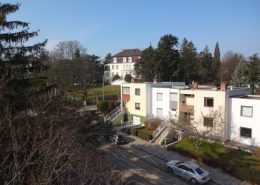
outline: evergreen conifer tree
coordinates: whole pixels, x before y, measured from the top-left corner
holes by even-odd
[[[19,9],[20,4],[0,3],[0,99],[11,104],[15,104],[20,108],[24,107],[24,97],[30,88],[32,83],[31,73],[33,69],[37,66],[38,57],[41,52],[47,41],[46,41],[32,45],[26,45],[26,43],[29,39],[37,36],[39,31],[29,31],[29,23],[20,21],[8,21],[7,18],[8,15],[15,12]]]
[[[212,64],[212,76],[214,80],[215,78],[216,80],[217,76],[221,62],[220,59],[220,50],[218,42],[217,42],[215,47],[214,54],[214,58]]]

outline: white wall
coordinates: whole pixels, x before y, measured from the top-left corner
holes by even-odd
[[[152,114],[155,116],[157,116],[157,109],[159,108],[163,110],[163,114],[162,116],[166,118],[167,117],[169,117],[169,113],[170,101],[170,95],[169,88],[159,88],[153,87],[152,90]],[[157,98],[157,93],[162,93],[163,95],[162,101],[158,101]]]
[[[152,87],[152,114],[155,116],[157,116],[157,109],[159,108],[163,110],[163,117],[167,119],[177,119],[178,115],[178,106],[176,111],[172,111],[170,108],[170,93],[176,93],[177,95],[177,102],[179,102],[179,90],[177,89],[172,89],[168,87]],[[162,101],[158,101],[157,98],[157,93],[161,93],[163,94],[163,98]],[[178,105],[178,103],[176,104]]]
[[[249,145],[259,146],[260,148],[260,96],[258,99],[238,98],[231,98],[230,101],[230,123],[230,130],[231,140],[241,143]],[[240,115],[241,113],[241,106],[252,106],[253,108],[253,116],[251,117],[245,117]],[[252,137],[250,138],[241,137],[240,134],[240,127],[251,128],[252,130]]]

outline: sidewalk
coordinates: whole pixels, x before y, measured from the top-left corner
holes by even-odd
[[[164,161],[165,161],[165,163],[171,160],[179,160],[183,161],[190,160],[194,160],[187,157],[181,155],[176,152],[173,152],[168,150],[163,146],[148,142],[139,138],[132,136],[128,137],[132,137],[134,141],[129,144],[132,146],[147,153],[156,157]],[[222,185],[249,185],[251,184],[246,182],[238,179],[222,171],[200,163],[200,167],[201,166],[205,169],[210,172],[211,178],[211,179],[215,184]]]

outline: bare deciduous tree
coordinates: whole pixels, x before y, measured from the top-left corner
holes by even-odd
[[[0,143],[1,147],[0,156],[0,184],[82,184],[118,184],[114,182],[120,182],[124,184],[118,175],[112,173],[113,166],[105,161],[104,155],[96,152],[97,145],[99,144],[98,139],[108,132],[100,123],[91,123],[92,116],[88,114],[80,116],[74,107],[68,102],[57,99],[47,104],[41,105],[34,107],[34,114],[28,114],[25,110],[14,115],[8,107],[0,115]]]
[[[199,119],[190,122],[189,124],[182,119],[180,119],[177,121],[170,121],[172,122],[172,126],[173,128],[184,132],[185,135],[194,139],[196,146],[200,146],[201,142],[207,140],[222,141],[224,136],[224,130],[225,124],[224,115],[224,111],[223,107],[219,107],[219,108],[214,110],[209,108],[209,112],[206,114],[201,112],[201,115]]]
[[[72,60],[76,58],[81,55],[86,53],[86,49],[79,43],[81,42],[75,41],[62,41],[57,44],[54,50],[51,54],[55,59],[64,60]]]

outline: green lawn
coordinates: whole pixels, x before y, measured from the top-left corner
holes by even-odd
[[[110,95],[120,95],[120,86],[117,86],[108,85],[104,86],[104,92],[105,96]],[[96,96],[102,96],[103,92],[103,87],[98,87],[96,88],[90,88],[88,94],[88,98],[91,99]],[[81,91],[82,90],[76,90],[71,92],[70,91],[69,96],[75,97],[73,98],[83,99],[83,95]]]
[[[184,138],[182,141],[173,146],[169,147],[169,150],[173,150],[192,157],[209,165],[215,167],[219,168],[242,180],[244,180],[256,183],[260,183],[260,155],[255,155],[239,150],[232,149],[226,148],[222,145],[213,143],[209,143],[205,142],[200,145],[196,147],[193,140],[189,138]]]

